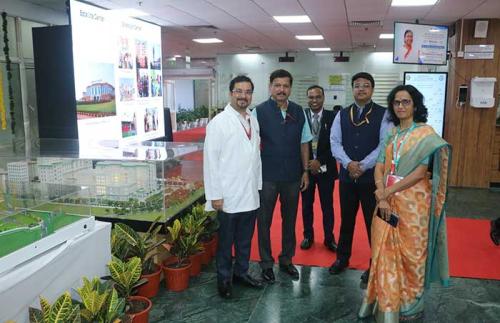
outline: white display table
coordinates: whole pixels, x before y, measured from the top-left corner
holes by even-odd
[[[29,322],[28,307],[33,306],[39,308],[39,296],[42,295],[52,303],[57,297],[65,291],[69,291],[74,295],[71,289],[81,286],[81,280],[84,276],[91,278],[96,276],[100,277],[107,274],[107,264],[111,258],[110,238],[111,224],[103,222],[96,221],[94,229],[88,233],[67,242],[47,252],[20,266],[14,270],[0,277],[0,321],[13,320],[18,323]]]

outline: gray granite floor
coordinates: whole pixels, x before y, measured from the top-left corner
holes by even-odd
[[[339,275],[331,276],[326,268],[304,266],[299,268],[301,277],[299,281],[293,281],[275,267],[277,282],[260,290],[234,286],[232,299],[228,300],[221,299],[217,294],[215,269],[213,263],[205,268],[200,276],[191,279],[189,289],[176,293],[167,291],[163,286],[158,296],[153,299],[154,306],[150,314],[150,322],[238,322],[265,323],[306,322],[310,323],[323,322],[373,322],[372,319],[360,320],[356,317],[362,300],[363,292],[359,286],[361,271],[348,270]],[[426,292],[424,322],[500,322],[500,281],[457,278],[452,278],[450,287],[444,288],[438,285],[433,286]],[[449,195],[448,216],[492,219],[500,216],[500,192],[496,191],[471,189],[452,189]],[[253,275],[259,277],[260,271],[258,264],[252,262],[250,270]]]

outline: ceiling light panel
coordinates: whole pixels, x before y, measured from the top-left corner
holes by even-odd
[[[273,16],[273,17],[277,22],[282,23],[309,23],[311,22],[310,18],[306,15],[299,15],[297,16]]]
[[[392,0],[391,6],[395,7],[399,6],[401,7],[420,6],[430,6],[435,5],[438,0]]]
[[[295,38],[299,40],[322,40],[325,38],[321,35],[296,35]]]
[[[196,39],[193,39],[194,42],[205,44],[216,43],[222,43],[223,41],[217,38],[200,38]]]

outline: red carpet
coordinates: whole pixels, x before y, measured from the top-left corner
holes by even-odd
[[[479,278],[500,280],[500,247],[494,246],[489,237],[489,221],[457,218],[447,218],[450,274],[455,277]],[[306,251],[301,250],[299,245],[303,237],[302,232],[303,228],[300,201],[296,227],[297,245],[296,254],[294,258],[294,264],[328,267],[336,260],[336,254],[329,251],[322,244],[323,240],[322,221],[318,195],[316,196],[314,225],[315,229],[315,245],[310,249]],[[352,254],[349,267],[359,269],[367,269],[370,256],[369,246],[361,211],[358,212]],[[281,219],[279,213],[279,202],[276,207],[271,232],[273,254],[276,260],[281,249]],[[174,133],[174,141],[183,142],[203,142],[205,134],[205,128],[197,128]],[[340,226],[340,212],[337,181],[335,188],[335,203],[334,207],[335,213],[335,236],[338,242]],[[257,238],[257,232],[252,242],[251,260],[259,261]],[[202,151],[188,155],[185,159],[195,162],[202,160]],[[184,176],[187,172],[182,170]]]
[[[447,218],[450,275],[456,277],[491,279],[500,280],[500,247],[494,246],[489,237],[489,221],[457,218]],[[319,197],[316,195],[314,228],[315,236],[315,243],[312,248],[306,251],[300,249],[300,243],[303,237],[303,228],[300,201],[296,230],[297,243],[296,254],[293,260],[295,264],[314,266],[328,267],[336,260],[336,254],[329,251],[323,246],[322,216],[319,206]],[[350,262],[350,268],[367,269],[370,256],[370,252],[364,222],[360,210],[357,216],[355,233]],[[271,231],[271,235],[273,255],[276,262],[281,248],[281,221],[278,201],[275,211]],[[338,242],[340,226],[340,209],[338,203],[338,193],[336,184],[335,197],[335,237]],[[257,238],[257,229],[252,244],[251,260],[259,261]]]
[[[204,141],[204,139],[206,131],[205,127],[198,127],[200,128],[195,128],[187,130],[178,131],[173,133],[173,141],[176,142],[200,142]]]

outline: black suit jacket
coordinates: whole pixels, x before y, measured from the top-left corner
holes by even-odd
[[[336,179],[338,176],[337,164],[335,159],[332,154],[331,150],[330,139],[330,132],[336,113],[333,111],[323,109],[321,118],[320,123],[320,130],[318,138],[317,153],[317,159],[321,164],[327,166],[327,171],[326,176],[332,176]],[[310,108],[305,109],[307,120],[312,132],[312,112]],[[310,142],[310,160],[314,159],[313,154],[312,148],[312,144]]]

